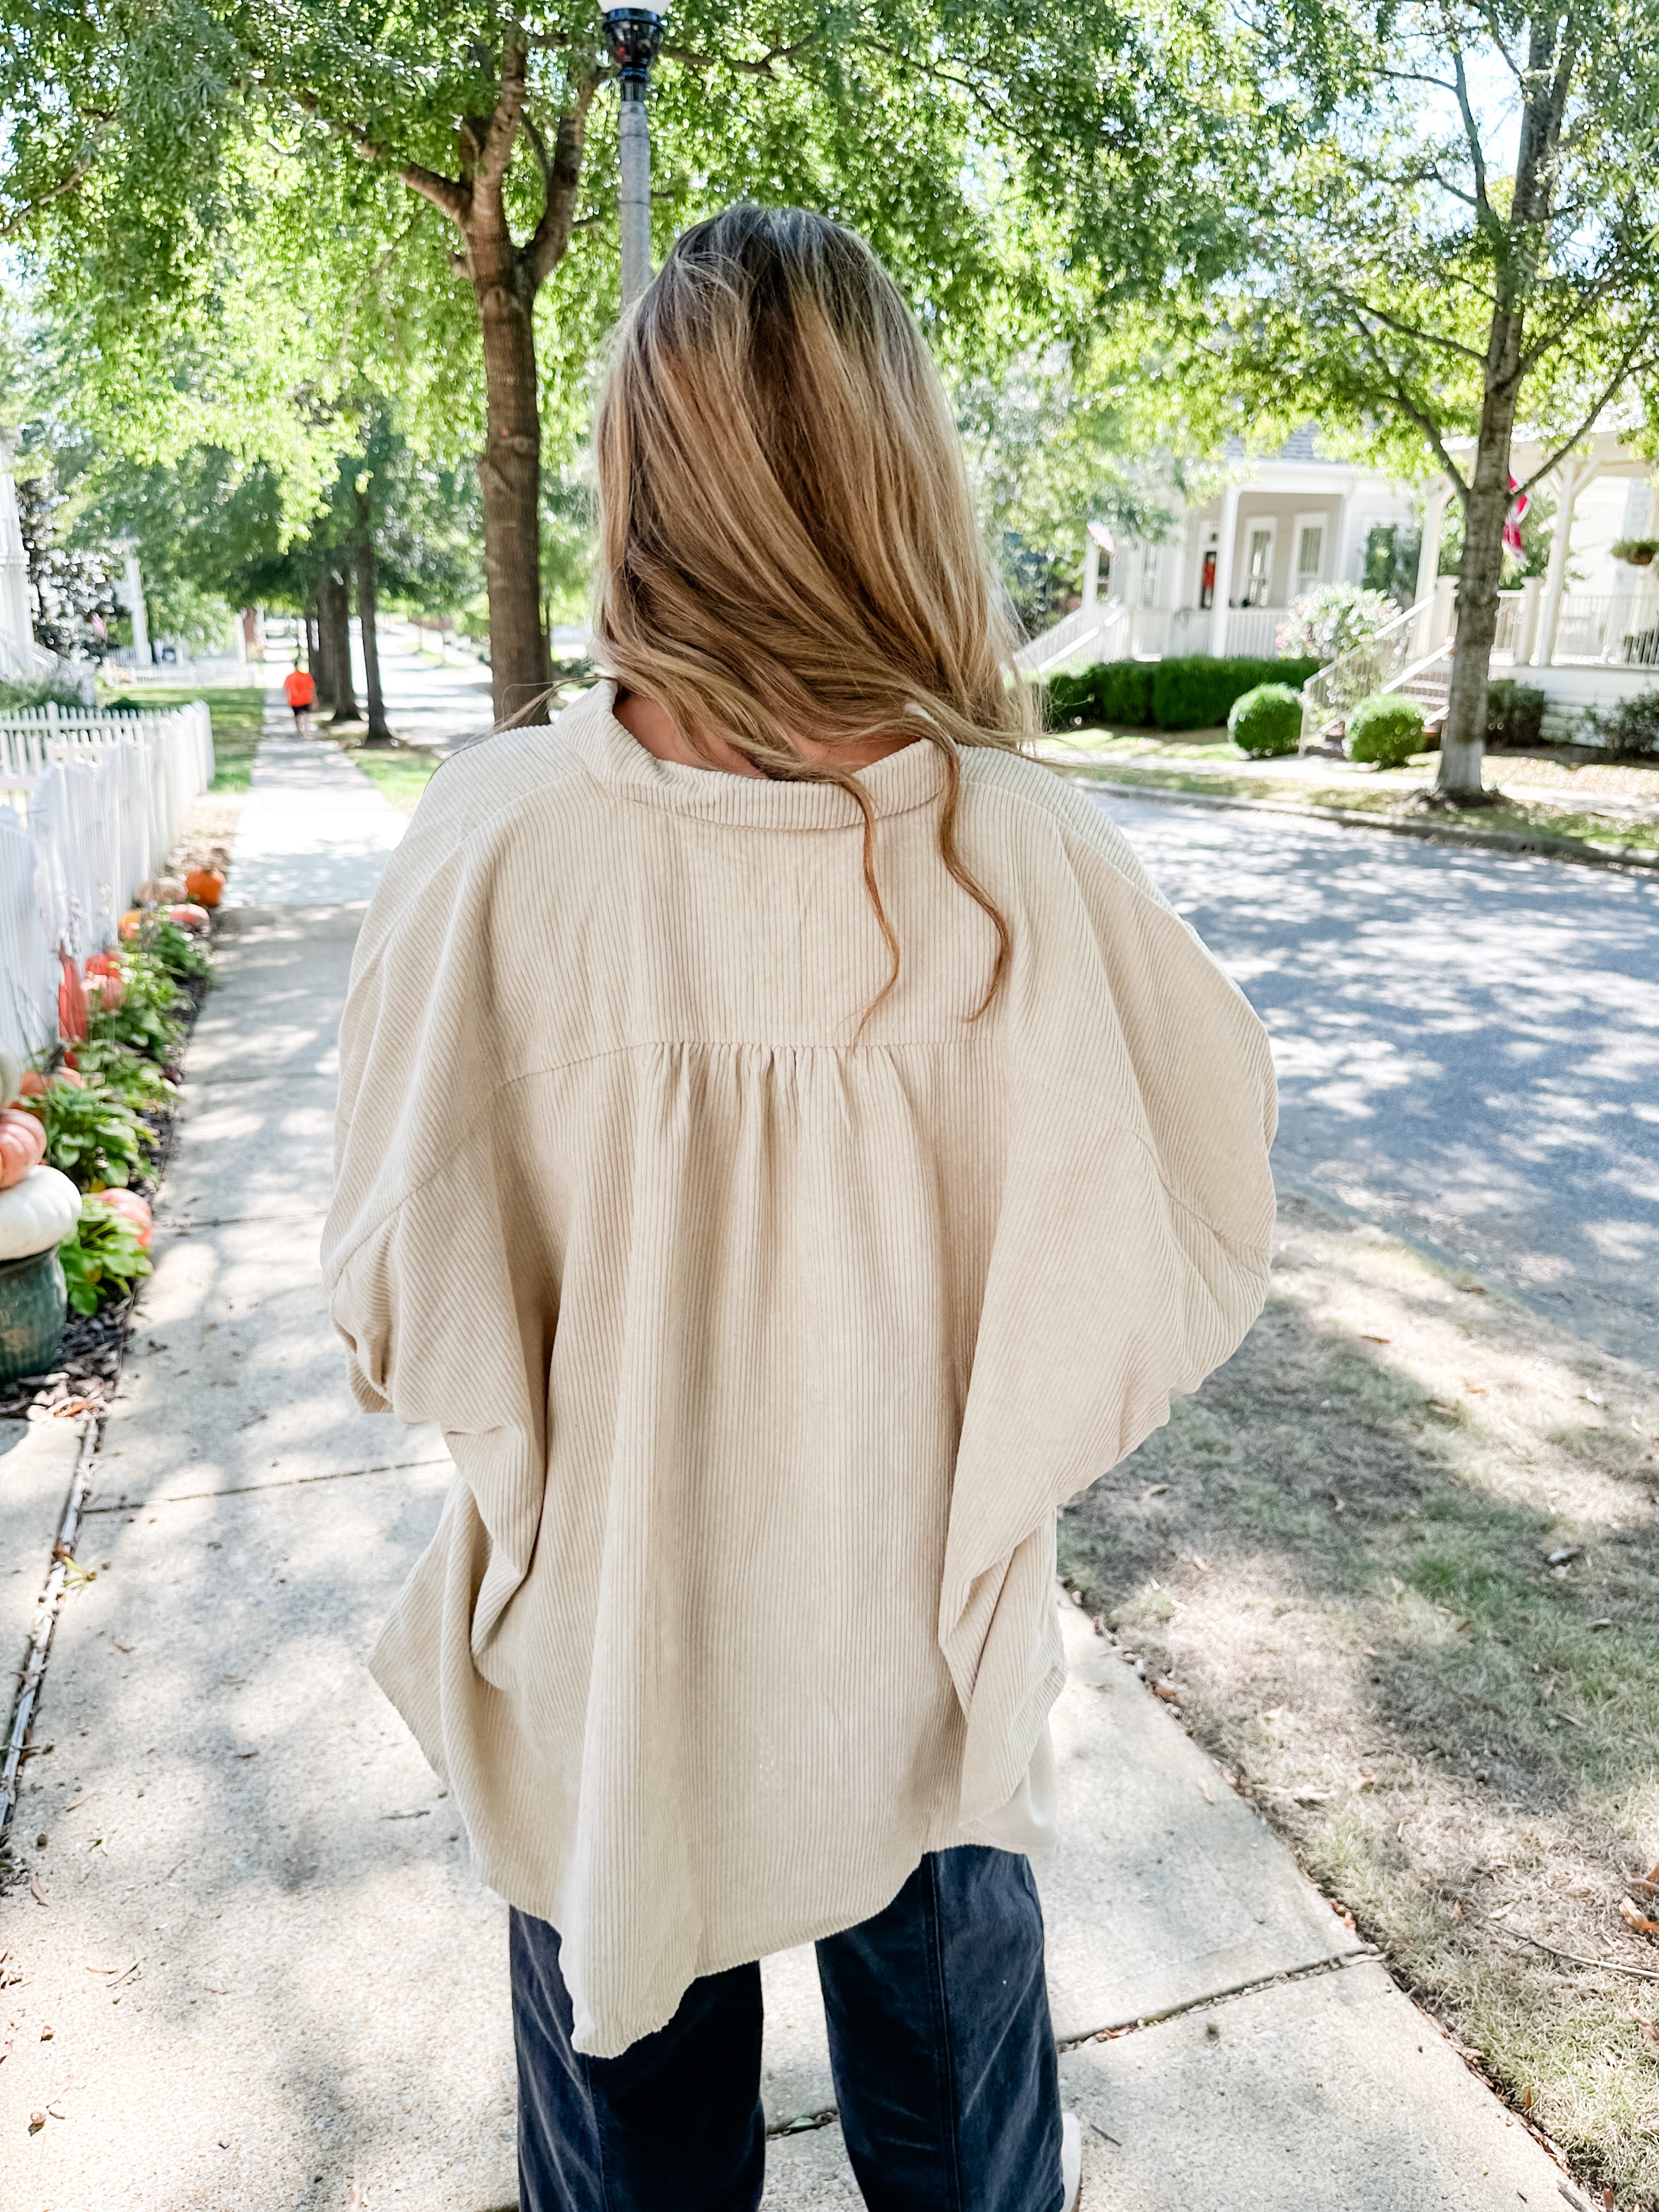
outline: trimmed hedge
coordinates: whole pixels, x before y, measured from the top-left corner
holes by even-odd
[[[1235,744],[1249,757],[1262,758],[1288,754],[1298,749],[1304,718],[1301,694],[1285,684],[1263,684],[1235,699],[1228,715],[1227,728]]]
[[[1046,686],[1048,726],[1060,729],[1102,724],[1179,731],[1224,724],[1235,699],[1267,682],[1299,687],[1322,665],[1316,659],[1214,658],[1195,654],[1154,662],[1128,659],[1097,664],[1077,675],[1056,675]]]
[[[1417,700],[1397,694],[1376,694],[1360,702],[1347,717],[1345,750],[1350,760],[1375,763],[1384,769],[1401,767],[1414,754],[1424,750],[1424,709]]]
[[[1280,682],[1299,689],[1323,664],[1313,658],[1272,659],[1262,658],[1217,659],[1197,655],[1164,659],[1154,665],[1152,719],[1159,728],[1174,731],[1207,727],[1224,723],[1234,701],[1245,692],[1267,682]]]
[[[1500,679],[1489,684],[1486,744],[1494,747],[1532,747],[1540,743],[1547,695],[1540,690],[1511,679]]]

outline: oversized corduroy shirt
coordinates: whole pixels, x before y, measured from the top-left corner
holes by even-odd
[[[996,948],[992,926],[939,860],[940,757],[918,741],[863,773],[878,823],[876,872],[902,952],[897,983],[860,1030],[890,961],[861,881],[860,813],[843,790],[661,763],[622,729],[603,684],[548,727],[499,736],[456,757],[434,778],[364,923],[343,1032],[337,1184],[324,1259],[360,1401],[443,1429],[459,1470],[438,1528],[377,1645],[373,1669],[459,1803],[483,1879],[560,1931],[580,2050],[610,2056],[668,2020],[691,1979],[852,1924],[885,1905],[926,1851],[969,1839],[1024,1845],[1052,1820],[1047,1716],[1064,1675],[1051,1594],[1056,1508],[1130,1450],[1237,1344],[1263,1302],[1273,1207],[1273,1078],[1262,1027],[1094,803],[1039,764],[994,749],[963,752],[960,850],[1012,931],[1006,984],[977,1020]]]

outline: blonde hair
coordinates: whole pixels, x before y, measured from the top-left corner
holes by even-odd
[[[963,747],[1018,748],[1035,733],[1030,687],[1009,678],[1014,640],[975,518],[957,434],[935,364],[896,288],[862,238],[817,214],[739,206],[686,230],[620,331],[595,427],[601,546],[593,623],[596,659],[619,685],[663,708],[693,749],[712,731],[773,778],[838,784],[862,811],[864,884],[893,964],[866,1019],[896,983],[901,951],[876,882],[874,811],[858,775],[801,754],[789,732],[830,744],[892,738],[926,739],[945,765],[937,833],[943,866],[995,927],[997,957],[976,1019],[1000,988],[1012,951],[1007,921],[963,862],[957,843]]]

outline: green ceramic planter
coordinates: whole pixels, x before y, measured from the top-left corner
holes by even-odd
[[[63,1334],[68,1309],[65,1280],[56,1246],[29,1256],[0,1263],[0,1383],[49,1370]]]

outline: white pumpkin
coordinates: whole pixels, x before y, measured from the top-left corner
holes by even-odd
[[[81,1194],[69,1177],[52,1167],[41,1165],[31,1169],[18,1182],[0,1192],[0,1262],[21,1259],[56,1246],[73,1233],[82,1212]]]

